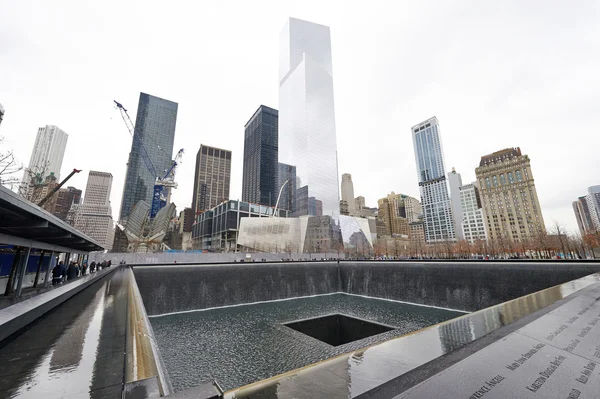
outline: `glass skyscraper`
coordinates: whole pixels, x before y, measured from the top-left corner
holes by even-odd
[[[339,215],[339,191],[336,134],[334,108],[330,27],[301,20],[290,18],[280,34],[279,149],[279,161],[296,167],[296,183],[297,191],[302,197],[311,199],[316,206],[299,206],[303,201],[296,200],[296,215],[322,211],[323,215]]]
[[[445,174],[445,165],[439,129],[439,123],[436,117],[433,117],[412,127],[412,135],[417,168],[418,179],[424,218],[426,242],[431,243],[449,241],[455,241],[455,233],[453,221],[447,180]]]
[[[149,206],[152,202],[153,188],[157,177],[162,178],[173,162],[173,147],[178,107],[177,103],[144,93],[140,93],[136,119],[134,137],[129,157],[119,218],[121,222],[125,221],[136,203],[141,200],[145,201]],[[143,157],[143,151],[147,152],[149,158],[159,176],[153,176],[146,166]]]
[[[258,204],[275,206],[279,190],[278,179],[278,111],[269,107],[261,105],[245,126],[242,193],[242,201]]]

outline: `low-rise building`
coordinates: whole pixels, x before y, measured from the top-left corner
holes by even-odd
[[[192,227],[192,241],[193,249],[198,250],[204,250],[218,252],[234,252],[238,250],[238,235],[241,218],[250,217],[266,218],[273,217],[274,207],[256,204],[235,200],[231,200],[223,202],[215,207],[204,212],[196,216],[196,220]],[[286,218],[290,216],[292,212],[282,209],[278,209],[279,217]]]

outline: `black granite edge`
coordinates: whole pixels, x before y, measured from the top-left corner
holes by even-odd
[[[560,307],[577,297],[581,296],[591,286],[587,286],[577,291],[566,297],[556,301],[550,305],[524,316],[517,320],[511,323],[494,330],[480,338],[470,342],[451,352],[447,353],[409,371],[393,379],[383,383],[374,388],[355,397],[354,399],[392,399],[470,356],[496,342],[506,337],[514,332]]]
[[[174,266],[172,267],[183,266],[201,266],[224,265],[254,265],[277,264],[317,263],[325,263],[330,262],[343,263],[354,262],[377,263],[421,263],[425,264],[430,263],[476,263],[489,264],[498,263],[517,264],[538,263],[561,264],[575,264],[579,263],[586,264],[588,263],[600,265],[600,259],[491,259],[487,260],[481,259],[328,259],[324,260],[318,259],[302,259],[304,260],[289,261],[285,260],[283,261],[271,260],[267,261],[233,262],[229,261],[217,262],[202,262],[158,263],[137,263],[127,264],[127,266],[135,267]]]
[[[288,261],[244,262],[216,262],[200,263],[200,262],[172,263],[139,264],[128,264],[125,266],[129,266],[133,269],[137,267],[169,267],[173,268],[180,267],[206,267],[229,266],[244,266],[248,267],[257,266],[286,264],[295,265],[306,263],[323,264],[329,264],[337,267],[339,262],[338,260],[300,260],[298,261]]]
[[[155,335],[138,286],[135,275],[132,268],[128,266],[127,270],[129,273],[129,283],[133,289],[133,299],[137,304],[142,314],[143,321],[150,337],[150,342],[158,375],[151,378],[156,378],[157,387],[161,396],[168,396],[174,392],[167,369],[164,364],[159,346],[155,339]],[[126,332],[126,353],[129,353],[128,342],[130,342],[129,337],[132,333],[129,327],[130,323],[127,323]],[[129,383],[134,385],[139,381],[126,382],[125,377],[126,371],[124,374],[124,386],[127,387]],[[128,367],[127,362],[128,356],[125,356],[125,371]],[[127,321],[129,318],[129,306],[127,309]]]
[[[68,300],[75,295],[93,284],[100,281],[109,276],[115,271],[119,269],[119,267],[113,267],[115,268],[110,268],[104,273],[96,278],[92,278],[82,284],[74,285],[66,292],[38,306],[31,308],[17,316],[0,325],[0,343],[6,339],[20,332],[20,331],[39,318],[56,307]],[[43,295],[48,292],[53,292],[50,290],[40,294]],[[23,302],[19,302],[21,305]]]

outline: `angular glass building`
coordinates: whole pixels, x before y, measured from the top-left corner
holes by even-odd
[[[445,173],[445,165],[439,129],[439,123],[436,117],[433,117],[411,128],[417,168],[418,179],[425,224],[425,238],[428,243],[455,241],[455,233],[447,181]]]
[[[324,215],[322,216],[306,216],[285,218],[281,217],[261,218],[246,218],[240,219],[238,238],[237,244],[261,252],[284,253],[340,253],[345,252],[367,254],[372,253],[373,244],[376,239],[374,219],[339,215],[332,216]]]
[[[278,111],[269,107],[261,105],[250,119],[245,126],[243,168],[242,201],[272,206],[276,204],[279,191],[278,178]]]
[[[135,128],[134,137],[129,157],[121,206],[118,220],[125,222],[133,207],[138,201],[142,200],[149,204],[152,204],[153,189],[157,176],[153,176],[146,166],[144,159],[144,150],[155,168],[157,174],[165,174],[172,164],[173,150],[178,104],[174,102],[160,98],[144,93],[140,93]]]
[[[280,34],[279,149],[279,161],[296,167],[296,187],[305,199],[313,199],[312,204],[322,204],[322,215],[339,215],[339,191],[336,136],[333,89],[332,65],[330,31],[329,27],[301,20],[290,18]],[[298,206],[295,215],[305,215],[312,210],[316,212],[320,206],[307,206],[299,207],[300,201],[296,201]]]

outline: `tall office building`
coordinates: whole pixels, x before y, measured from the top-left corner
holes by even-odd
[[[74,215],[74,227],[92,238],[102,245],[107,250],[111,250],[113,245],[114,235],[114,225],[112,217],[112,211],[110,203],[110,195],[112,187],[113,176],[109,173],[96,171],[90,171],[82,204],[74,205],[72,207]]]
[[[298,193],[303,199],[297,199],[297,216],[318,208],[321,203],[323,215],[339,214],[339,191],[334,104],[330,31],[329,27],[301,20],[290,18],[280,34],[279,101],[279,161],[296,167]],[[315,206],[308,206],[308,202],[311,197]]]
[[[482,204],[487,222],[489,238],[497,241],[510,240],[515,242],[533,239],[541,233],[545,233],[545,226],[535,186],[529,156],[523,155],[519,147],[505,149],[482,157],[479,166],[475,170],[481,193]]]
[[[222,202],[229,199],[231,167],[231,159],[232,151],[201,145],[196,158],[196,162],[192,204],[192,209],[195,215],[209,209],[213,208]]]
[[[579,198],[578,200],[573,202],[573,206],[579,229],[582,235],[595,231],[600,231],[600,185],[588,187],[588,194]]]
[[[448,180],[450,191],[450,195],[452,215],[454,226],[454,228],[457,240],[464,240],[465,238],[462,229],[462,222],[463,216],[461,202],[460,192],[460,188],[462,185],[462,179],[460,174],[456,172],[454,168],[448,174]]]
[[[487,230],[485,224],[485,218],[482,208],[478,185],[475,183],[463,185],[461,175],[453,169],[448,174],[448,178],[450,190],[452,213],[457,240],[466,240],[472,243],[478,240],[487,240]]]
[[[134,205],[142,200],[151,205],[152,201],[154,184],[158,176],[154,176],[148,169],[144,158],[146,152],[158,175],[163,175],[171,167],[173,156],[173,146],[176,124],[178,105],[177,103],[140,92],[134,135],[128,162],[122,199],[119,216],[119,220],[124,224]]]
[[[279,170],[278,171],[278,186],[283,188],[279,202],[278,209],[288,210],[293,213],[296,209],[296,167],[294,166],[282,163],[278,163]]]
[[[356,209],[356,204],[354,194],[353,182],[352,179],[351,174],[346,173],[342,174],[341,191],[342,202],[346,202],[348,208],[348,212],[352,213],[353,209]]]
[[[274,206],[279,193],[278,176],[278,111],[274,109],[261,105],[250,119],[245,126],[242,193],[242,201],[259,204]]]
[[[460,186],[459,193],[461,208],[461,219],[460,227],[463,239],[472,243],[476,241],[487,241],[488,236],[487,232],[486,221],[482,206],[478,184],[479,183],[474,183]]]
[[[47,125],[44,127],[39,127],[28,168],[26,168],[23,180],[23,187],[25,187],[25,192],[30,191],[30,185],[43,183],[45,177],[52,173],[60,183],[60,172],[68,139],[68,135],[58,127],[51,125]]]
[[[435,116],[411,128],[417,168],[419,186],[424,218],[425,238],[428,243],[455,241],[455,233],[448,190],[448,186],[445,174],[445,165],[440,132],[439,123]]]

